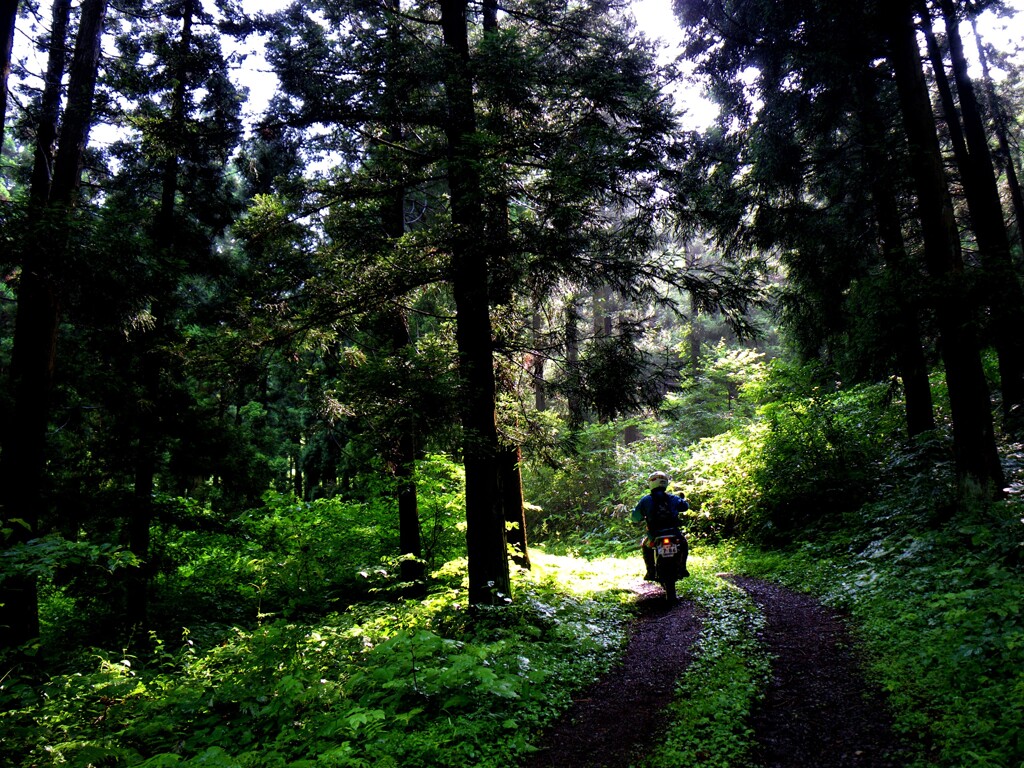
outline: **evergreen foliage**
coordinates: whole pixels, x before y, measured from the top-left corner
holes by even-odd
[[[973,119],[963,71],[940,123],[928,107],[943,64],[926,74],[916,57],[910,4],[676,0],[690,62],[721,108],[717,126],[684,133],[665,89],[674,77],[616,0],[483,2],[303,2],[249,19],[230,3],[181,0],[153,4],[56,1],[43,29],[25,17],[51,72],[39,91],[20,60],[5,122],[0,209],[0,734],[2,766],[517,765],[578,691],[618,659],[626,640],[640,531],[628,515],[657,468],[688,498],[693,577],[680,588],[709,618],[672,706],[673,733],[647,763],[745,767],[752,740],[745,720],[763,692],[770,667],[754,607],[714,575],[725,570],[770,575],[846,611],[919,766],[1014,765],[1024,762],[1021,469],[1014,391],[1019,278],[1007,266],[996,202],[983,217],[970,188],[989,185],[957,152],[956,126],[971,127],[976,158],[988,118],[1003,133],[993,167],[1010,182],[1020,138],[1020,65],[989,51],[1009,77],[988,83]],[[246,93],[234,83],[227,38],[261,34],[280,86],[257,123],[245,122]],[[927,29],[986,5],[935,2],[915,22]]]

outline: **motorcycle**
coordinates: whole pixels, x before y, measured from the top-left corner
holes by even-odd
[[[668,604],[673,604],[677,601],[676,582],[683,576],[689,574],[685,572],[685,563],[688,550],[687,542],[678,528],[668,528],[651,535],[651,541],[654,547],[657,580],[664,590]]]

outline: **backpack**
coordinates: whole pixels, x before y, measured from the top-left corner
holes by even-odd
[[[670,497],[666,494],[652,495],[651,496],[652,505],[647,517],[647,522],[648,530],[653,532],[678,526],[678,516],[672,511]]]

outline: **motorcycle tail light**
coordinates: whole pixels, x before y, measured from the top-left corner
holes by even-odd
[[[663,544],[666,545],[670,545],[671,543],[671,539],[669,538],[664,538],[663,540]]]

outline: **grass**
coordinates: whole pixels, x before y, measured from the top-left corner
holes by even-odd
[[[572,692],[591,682],[621,655],[630,614],[627,595],[619,586],[637,564],[611,558],[591,562],[537,552],[533,571],[516,575],[517,601],[508,608],[471,612],[465,607],[465,563],[450,563],[436,574],[443,587],[422,601],[366,603],[307,622],[275,618],[254,627],[236,626],[213,642],[199,640],[208,634],[186,630],[175,649],[160,644],[147,658],[97,651],[85,652],[60,672],[41,679],[9,677],[0,689],[0,729],[5,747],[4,766],[289,766],[492,766],[514,764],[544,724],[569,706]]]
[[[61,670],[41,679],[9,675],[0,684],[0,724],[5,766],[288,766],[493,766],[519,763],[545,725],[567,708],[573,693],[598,678],[623,652],[632,594],[622,586],[639,573],[639,557],[561,555],[539,548],[531,551],[534,569],[515,576],[516,603],[507,608],[470,612],[465,605],[465,563],[450,562],[435,573],[440,587],[423,601],[369,602],[303,621],[280,617],[217,635],[192,626],[173,647],[158,642],[146,658],[95,650],[83,652]],[[982,514],[965,515],[939,528],[883,520],[882,509],[866,508],[839,534],[769,553],[749,546],[695,547],[680,596],[696,601],[705,619],[693,663],[681,678],[675,699],[668,708],[669,734],[643,759],[643,768],[680,765],[737,768],[747,765],[751,738],[747,716],[764,692],[771,661],[757,638],[761,617],[747,597],[715,574],[727,570],[768,578],[817,596],[848,614],[872,679],[888,693],[897,728],[917,750],[909,768],[973,765],[989,768],[1019,768],[1024,762],[1024,589],[1019,556],[1020,507],[1006,504]]]

